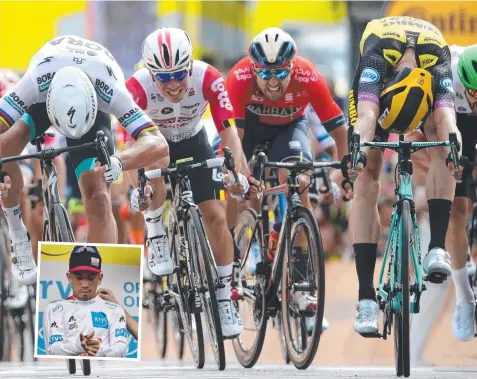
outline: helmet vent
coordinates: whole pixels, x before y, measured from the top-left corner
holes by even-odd
[[[274,42],[278,42],[277,41],[279,37],[279,34],[277,34],[276,33]]]
[[[176,63],[176,65],[179,65],[179,66],[186,62],[187,62],[188,58],[189,60],[189,55],[188,55],[180,61],[179,64]]]
[[[267,43],[269,43],[268,34],[265,34],[265,39]]]
[[[163,44],[162,46],[163,50],[163,54],[165,63],[166,63],[166,66],[170,66],[171,64],[171,62],[169,52],[167,47],[166,44]]]

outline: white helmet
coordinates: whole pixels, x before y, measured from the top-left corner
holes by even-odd
[[[91,129],[96,119],[98,107],[97,96],[91,81],[85,73],[81,70],[71,66],[67,66],[57,71],[52,80],[47,93],[46,105],[49,118],[53,126],[63,135],[68,138],[75,139],[79,139]]]
[[[249,55],[253,62],[258,65],[263,67],[272,66],[283,66],[289,63],[296,56],[296,46],[295,42],[291,36],[280,28],[272,27],[264,30],[257,35],[253,40],[249,48]]]
[[[147,36],[143,43],[142,52],[143,59],[147,68],[154,72],[169,72],[178,71],[188,67],[192,57],[192,44],[188,34],[184,30],[176,28],[163,28],[155,31]]]

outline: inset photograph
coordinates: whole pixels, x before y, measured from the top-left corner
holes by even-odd
[[[35,358],[58,358],[100,359],[140,360],[140,346],[139,339],[141,324],[140,316],[142,309],[142,273],[141,266],[143,251],[143,245],[82,244],[39,242],[39,271],[37,287],[36,307],[37,313]]]

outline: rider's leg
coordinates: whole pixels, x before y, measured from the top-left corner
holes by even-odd
[[[23,176],[18,162],[3,164],[3,170],[7,172],[11,179],[11,187],[7,196],[3,196],[2,203],[3,208],[8,224],[10,237],[12,241],[12,273],[17,280],[23,284],[32,284],[36,282],[37,269],[33,258],[32,251],[31,241],[21,216],[20,205],[20,198],[23,188]],[[20,154],[29,141],[30,137],[30,129],[27,123],[20,119],[8,130],[0,135],[0,152],[2,157],[6,157]]]
[[[449,222],[452,203],[454,197],[455,185],[455,181],[452,175],[446,167],[446,159],[448,155],[448,149],[443,147],[429,149],[430,155],[430,161],[429,170],[427,178],[426,195],[428,203],[430,224],[431,240],[429,246],[429,252],[423,260],[423,269],[426,274],[431,277],[436,275],[443,276],[451,275],[451,266],[449,254],[445,250],[445,240]],[[445,130],[443,126],[437,127],[433,117],[429,117],[424,126],[425,135],[428,141],[444,141],[448,139],[449,131]]]
[[[93,171],[97,157],[96,148],[77,150],[70,153],[70,157],[77,177],[78,178],[86,215],[88,222],[88,242],[99,243],[117,243],[117,226],[112,212],[111,193],[111,185],[106,182],[103,175]],[[113,155],[114,149],[114,143],[110,126],[110,118],[108,114],[102,112],[98,112],[95,123],[92,129],[81,138],[77,140],[67,139],[67,146],[75,146],[94,141],[98,130],[102,130],[107,139],[107,145],[109,153]]]
[[[454,200],[452,206],[449,228],[446,238],[446,245],[452,258],[452,275],[456,290],[456,304],[452,327],[453,332],[456,338],[463,341],[469,341],[474,338],[475,330],[474,316],[475,308],[475,301],[474,294],[469,281],[469,275],[467,267],[467,257],[469,246],[467,232],[467,226],[469,211],[469,205],[470,189],[465,183],[457,183],[456,187]],[[457,124],[462,136],[462,155],[467,157],[471,162],[475,161],[476,152],[475,147],[477,140],[477,131],[475,131],[475,117],[457,114]]]
[[[367,165],[354,184],[354,196],[350,214],[350,230],[352,234],[352,238],[359,284],[359,299],[358,312],[355,319],[354,330],[362,334],[378,332],[378,308],[373,280],[376,261],[377,247],[380,235],[380,223],[377,203],[380,187],[380,175],[383,165],[383,151],[374,149],[366,151],[367,159]]]

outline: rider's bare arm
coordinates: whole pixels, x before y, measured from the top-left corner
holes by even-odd
[[[125,86],[123,91],[120,91],[114,103],[111,108],[111,113],[116,116],[121,125],[125,128],[129,135],[133,137],[136,141],[132,147],[115,155],[120,160],[125,171],[146,167],[159,161],[167,158],[169,154],[169,148],[167,142],[154,123],[144,111],[134,102],[133,98]]]
[[[169,153],[169,147],[163,135],[156,129],[154,130],[149,130],[141,132],[141,133],[132,147],[116,155],[120,160],[123,166],[123,170],[125,171],[137,169],[142,167],[146,167],[158,161],[164,162],[164,167],[167,167],[169,163],[167,160]]]

